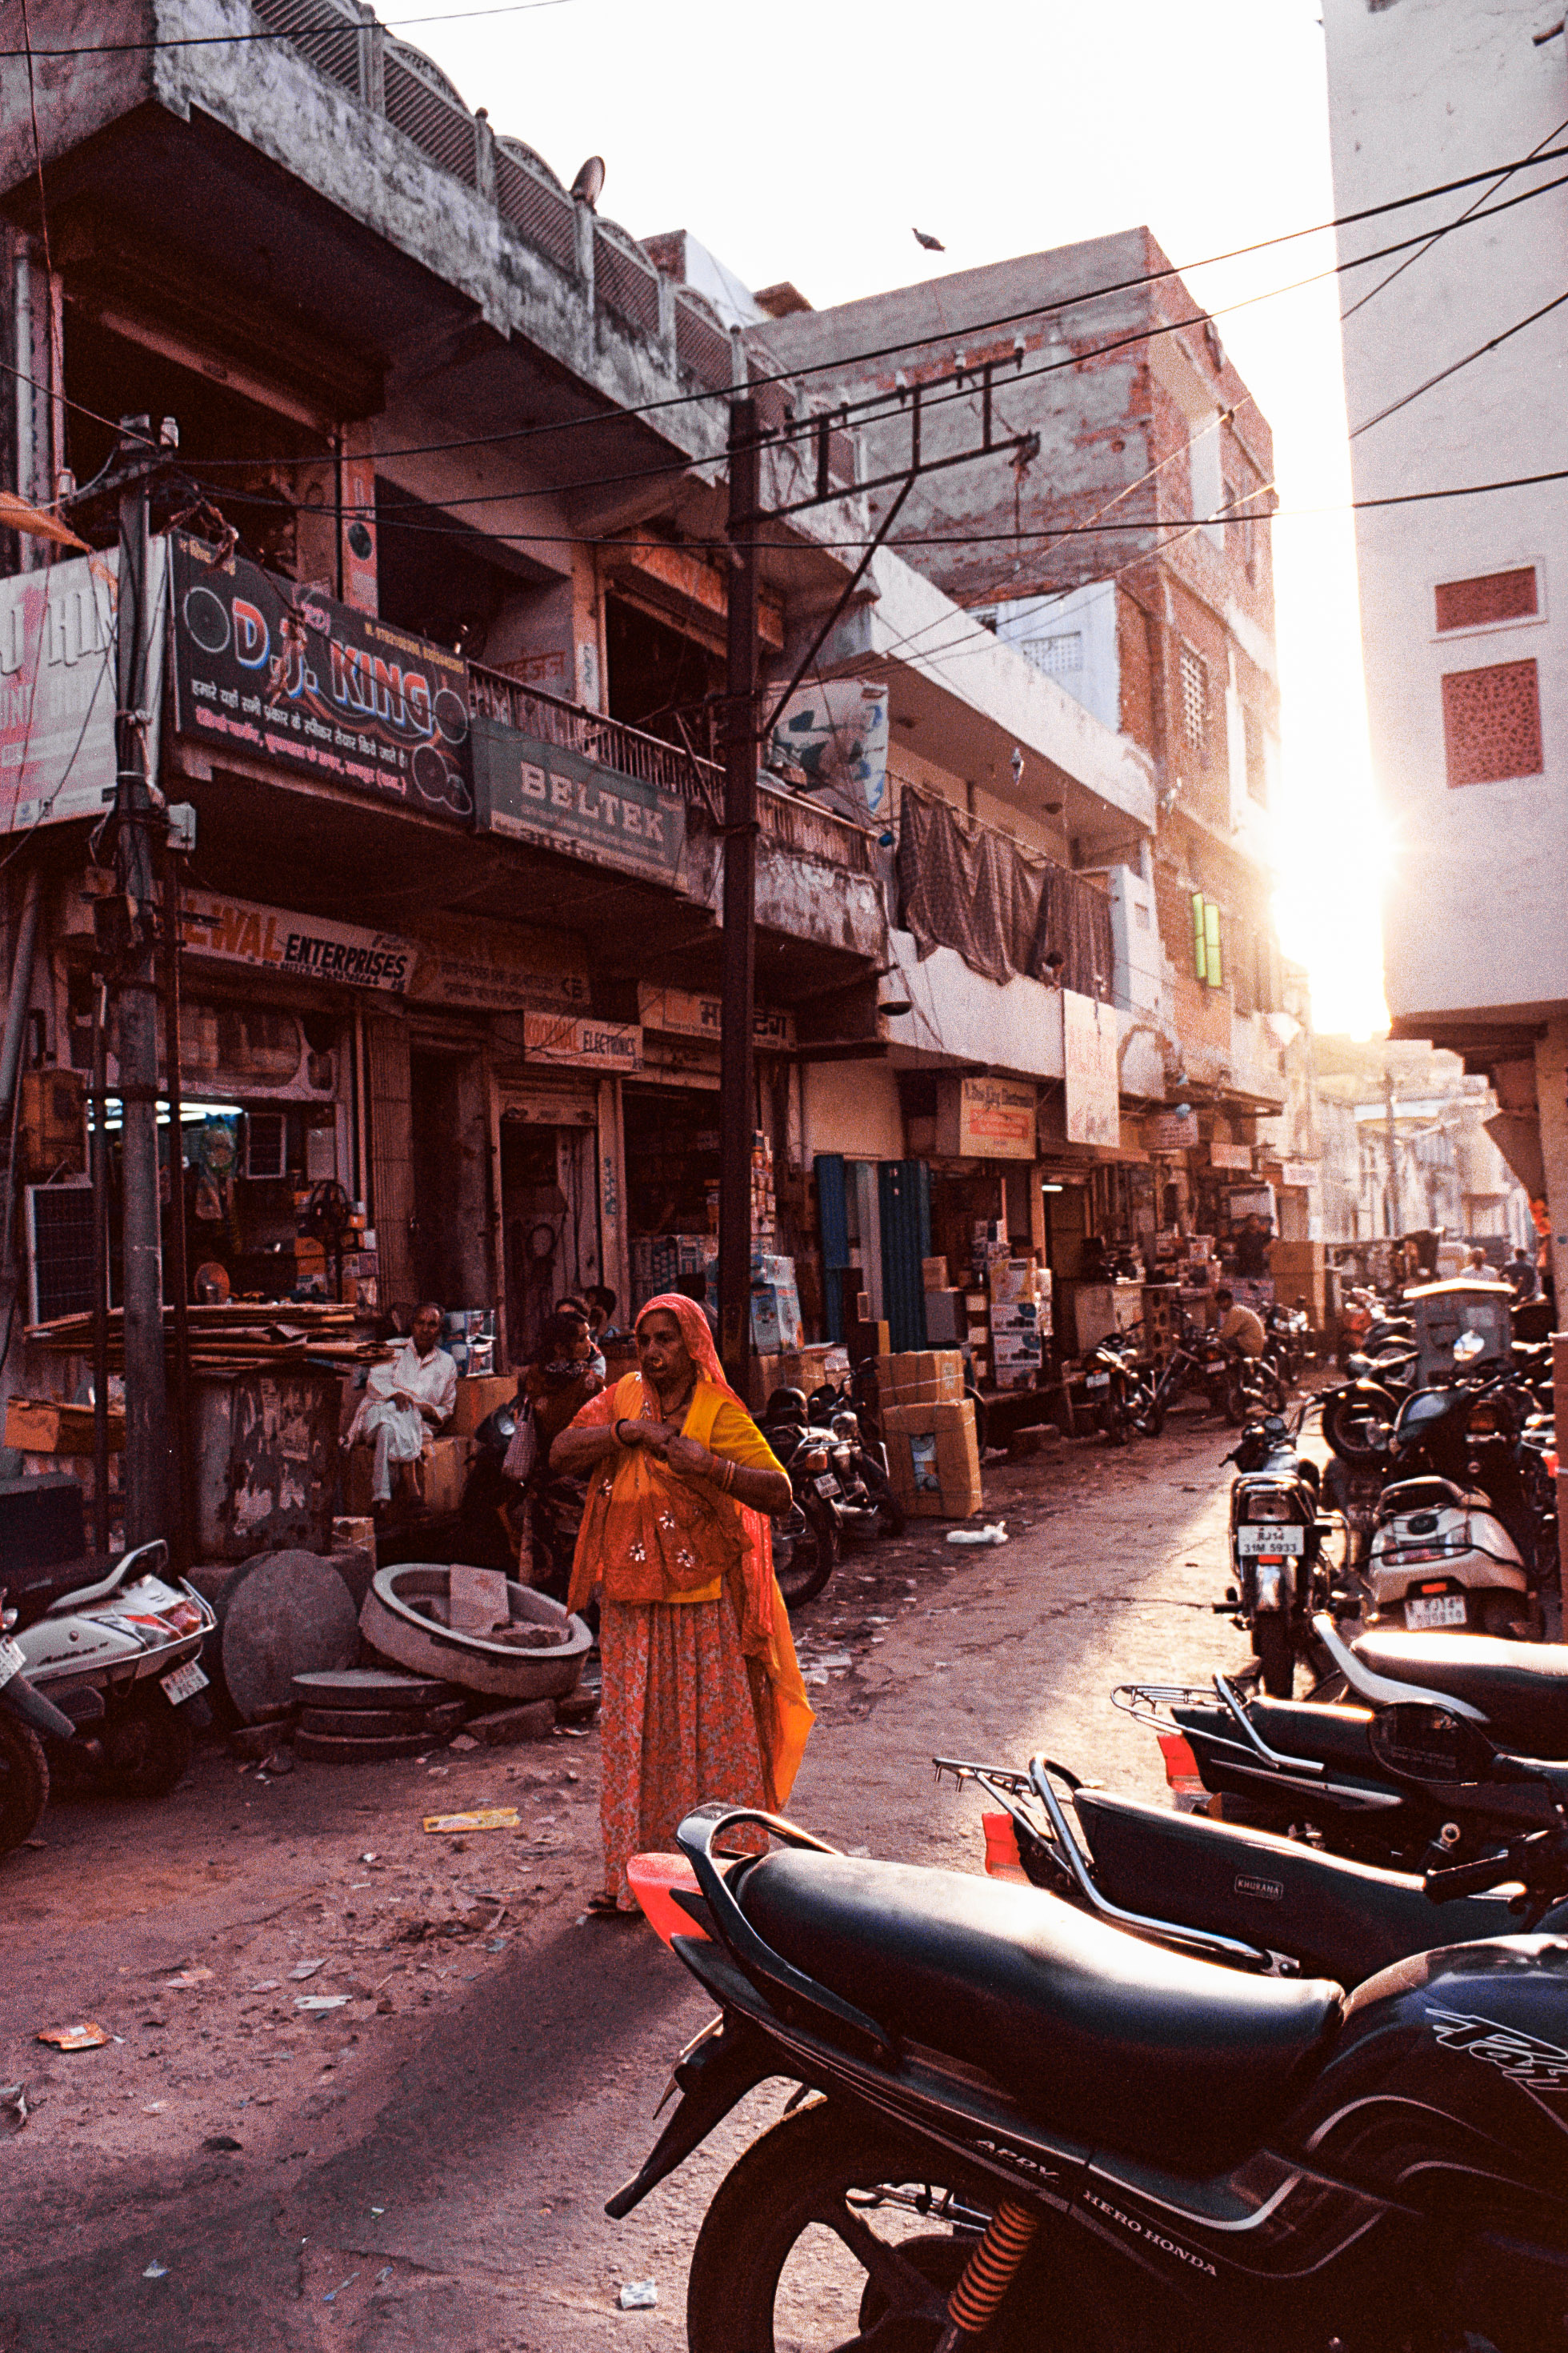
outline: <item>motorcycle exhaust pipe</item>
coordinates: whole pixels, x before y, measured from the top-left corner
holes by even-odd
[[[0,1687],[0,1704],[33,1730],[66,1741],[75,1741],[78,1728],[71,1719],[31,1686],[23,1673],[17,1672]]]

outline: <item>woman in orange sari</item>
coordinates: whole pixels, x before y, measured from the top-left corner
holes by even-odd
[[[568,1606],[580,1609],[599,1587],[604,1688],[601,1819],[607,1882],[594,1909],[636,1911],[624,1872],[637,1852],[668,1850],[681,1817],[707,1799],[776,1809],[786,1801],[812,1721],[772,1564],[770,1517],[790,1508],[790,1482],[739,1398],[725,1385],[705,1315],[692,1300],[667,1293],[647,1303],[636,1322],[640,1368],[588,1403],[552,1447],[552,1467],[589,1479],[589,1496],[574,1558]]]

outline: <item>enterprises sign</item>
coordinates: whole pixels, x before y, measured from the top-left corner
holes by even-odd
[[[684,802],[574,750],[531,737],[498,721],[480,715],[471,723],[477,828],[680,890],[686,821]]]
[[[402,805],[421,814],[467,821],[472,814],[466,668],[460,658],[309,588],[300,588],[235,555],[220,561],[201,541],[175,533],[171,554],[176,728],[220,754],[223,749]]]

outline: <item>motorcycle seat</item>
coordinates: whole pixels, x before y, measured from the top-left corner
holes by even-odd
[[[795,1851],[772,1853],[745,1869],[737,1894],[749,1921],[780,1957],[879,2019],[890,2031],[986,2072],[1055,2133],[1194,2175],[1218,2171],[1256,2147],[1326,2059],[1342,2015],[1342,1988],[1331,1981],[1250,1978],[1206,1962],[1181,1957],[1086,1916],[1045,1892],[942,1870]]]
[[[1568,1757],[1568,1645],[1524,1643],[1466,1634],[1428,1635],[1394,1631],[1363,1634],[1351,1647],[1370,1670],[1398,1683],[1422,1687],[1466,1701],[1482,1712],[1490,1736],[1502,1747],[1552,1759]]]
[[[91,1588],[106,1576],[112,1563],[110,1555],[87,1554],[76,1559],[37,1569],[28,1575],[14,1572],[5,1580],[6,1608],[17,1610],[16,1631],[25,1630],[44,1618],[55,1603],[69,1594]]]

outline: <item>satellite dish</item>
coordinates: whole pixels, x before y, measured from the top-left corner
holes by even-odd
[[[585,203],[591,210],[595,208],[605,183],[605,166],[603,157],[595,154],[586,159],[581,165],[569,191],[573,198]]]

